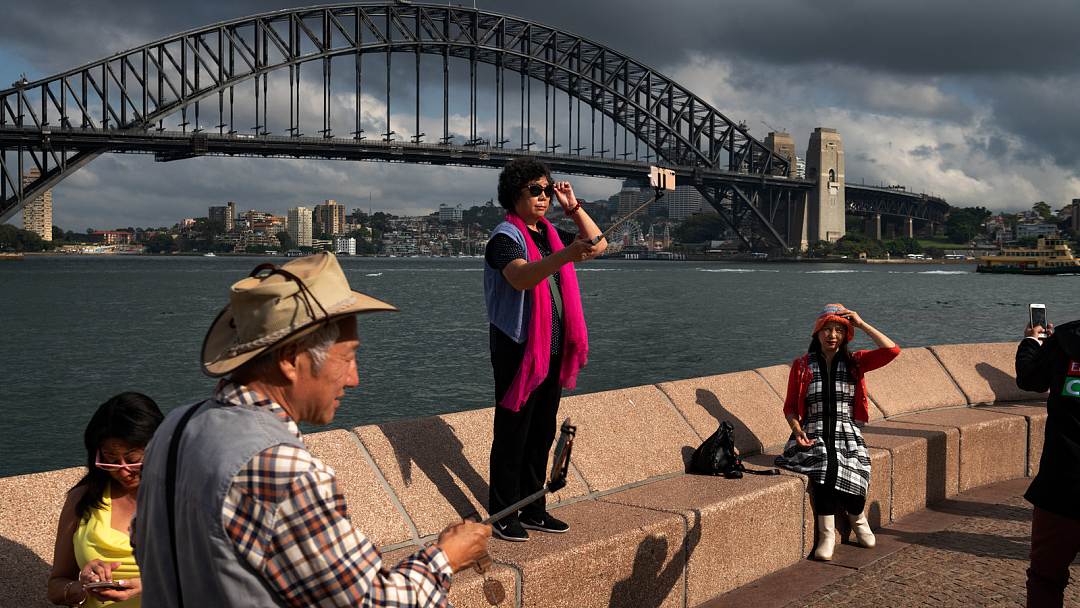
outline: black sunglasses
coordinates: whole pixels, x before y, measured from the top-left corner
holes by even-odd
[[[549,198],[553,198],[555,190],[553,185],[541,186],[537,184],[532,184],[526,187],[532,197],[539,197],[542,192]]]

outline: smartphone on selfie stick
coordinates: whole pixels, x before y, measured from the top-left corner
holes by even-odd
[[[1043,331],[1038,333],[1037,337],[1044,340],[1047,336],[1046,330],[1047,326],[1045,305],[1041,303],[1031,303],[1029,306],[1029,314],[1030,324],[1032,328],[1039,326],[1043,327]]]

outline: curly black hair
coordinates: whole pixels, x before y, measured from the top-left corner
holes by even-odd
[[[506,164],[499,177],[498,186],[498,199],[500,204],[509,211],[513,211],[516,204],[521,196],[521,190],[527,186],[529,182],[542,177],[546,177],[549,183],[554,183],[551,176],[549,167],[541,161],[531,157],[519,157]]]

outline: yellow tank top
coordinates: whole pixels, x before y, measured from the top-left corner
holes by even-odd
[[[99,559],[109,562],[119,561],[122,565],[112,573],[113,580],[124,580],[140,577],[139,570],[133,555],[129,536],[111,527],[111,482],[104,490],[102,499],[103,507],[99,509],[90,509],[88,520],[82,521],[73,538],[75,556],[80,568],[93,559]],[[137,597],[123,602],[104,604],[112,608],[141,608],[141,598]],[[92,597],[88,597],[84,608],[97,608],[103,605]]]

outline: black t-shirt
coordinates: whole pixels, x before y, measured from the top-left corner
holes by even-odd
[[[507,234],[497,234],[487,245],[485,256],[486,263],[492,268],[500,271],[513,260],[520,259],[528,262],[527,252]],[[491,352],[524,353],[526,343],[518,344],[493,324],[489,324],[489,340]],[[562,338],[562,321],[559,317],[553,298],[551,304],[552,329],[551,334],[551,355],[561,354]],[[537,225],[538,231],[531,231],[531,237],[542,257],[547,257],[552,253],[546,233],[546,225],[542,222]],[[574,241],[575,235],[555,228],[562,243],[565,247]],[[561,293],[559,282],[559,273],[554,273],[554,280]],[[525,332],[529,322],[525,319]]]

